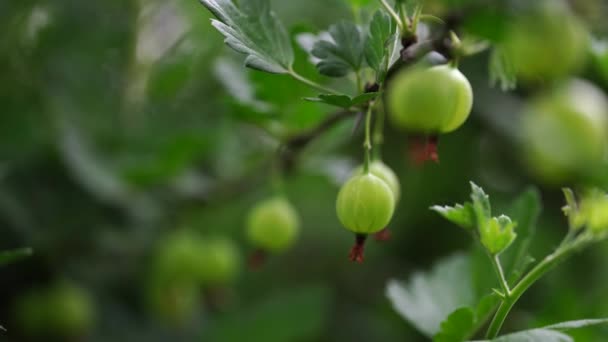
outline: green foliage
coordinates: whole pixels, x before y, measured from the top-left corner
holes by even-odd
[[[244,63],[251,68],[273,73],[288,73],[294,63],[294,55],[290,40],[286,30],[271,10],[268,0],[258,0],[242,1],[239,7],[230,0],[201,0],[202,4],[210,10],[218,19],[212,21],[213,26],[226,37],[225,42],[236,51],[248,55]]]
[[[430,208],[441,215],[446,219],[451,222],[465,229],[470,230],[475,228],[477,223],[476,220],[476,216],[473,208],[473,204],[469,202],[465,202],[464,205],[458,204],[451,206],[441,206],[437,205]]]
[[[342,77],[346,75],[351,71],[358,72],[362,66],[365,43],[365,38],[361,29],[352,22],[343,21],[331,26],[328,31],[332,41],[322,39],[316,42],[311,52],[313,56],[321,59],[316,65],[319,72],[324,75],[332,77]]]
[[[344,95],[322,94],[315,98],[309,98],[311,97],[303,98],[307,101],[323,103],[341,108],[348,109],[362,105],[379,95],[379,93],[373,92],[361,94],[351,98],[350,96]]]
[[[429,272],[416,272],[405,284],[395,280],[388,281],[386,293],[394,308],[400,315],[428,337],[432,337],[440,331],[441,324],[448,315],[458,308],[474,306],[475,300],[472,288],[471,268],[469,259],[466,255],[456,254],[438,261]],[[463,319],[462,315],[468,316],[462,312],[452,318],[458,320]],[[446,323],[447,329],[456,329],[452,326],[455,322]],[[442,334],[453,334],[456,332],[446,331]],[[465,317],[465,322],[469,319]],[[462,309],[466,311],[471,309]]]
[[[475,314],[471,308],[465,307],[456,310],[453,312],[441,323],[440,330],[433,338],[433,342],[448,342],[463,341],[467,339],[469,333],[474,327]]]
[[[239,312],[223,316],[205,336],[210,340],[219,342],[240,341],[245,340],[253,342],[275,342],[313,340],[319,336],[326,318],[329,313],[328,308],[329,292],[327,288],[321,287],[302,287],[269,295],[266,299],[259,301]]]
[[[30,248],[21,248],[17,249],[0,251],[0,266],[13,263],[30,256],[33,254],[33,250]]]
[[[382,82],[388,69],[395,42],[398,36],[396,33],[396,25],[391,16],[384,12],[379,10],[374,15],[370,23],[365,46],[365,55],[367,63],[377,74],[376,78],[378,82]]]

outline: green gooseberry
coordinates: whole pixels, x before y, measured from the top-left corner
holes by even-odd
[[[239,270],[240,260],[238,249],[231,240],[224,238],[206,238],[201,253],[199,268],[202,282],[207,285],[224,284],[234,279]]]
[[[555,1],[548,1],[536,6],[532,11],[514,18],[505,35],[503,46],[507,59],[512,65],[518,77],[528,81],[535,81],[552,80],[562,78],[580,70],[584,63],[587,55],[587,47],[589,43],[589,35],[582,21],[575,16],[567,7]]]
[[[399,180],[397,176],[393,170],[380,160],[376,160],[369,164],[369,172],[384,181],[389,187],[393,193],[396,204],[400,197],[401,188]],[[360,166],[353,171],[353,175],[358,175],[363,174],[363,166]]]
[[[385,181],[371,173],[364,173],[366,174],[356,175],[348,180],[342,187],[339,192],[336,205],[337,215],[344,227],[358,234],[373,234],[385,228],[390,221],[392,217],[395,205],[395,199],[392,191]]]
[[[548,183],[559,184],[576,176],[582,175],[598,166],[605,154],[608,134],[608,100],[602,91],[590,83],[580,80],[572,80],[558,86],[547,93],[541,95],[531,101],[524,111],[522,121],[523,140],[526,158],[533,172]]]
[[[389,82],[386,92],[386,104],[389,118],[395,126],[416,133],[430,134],[447,133],[455,130],[463,124],[470,114],[473,102],[473,94],[471,86],[468,80],[457,68],[450,65],[441,65],[430,67],[417,66],[399,71]]]
[[[92,329],[94,322],[94,310],[92,301],[88,293],[75,285],[65,282],[60,282],[48,288],[35,289],[18,299],[16,307],[16,316],[19,323],[27,334],[34,336],[71,337],[81,337],[86,334]]]
[[[259,203],[252,208],[247,219],[247,236],[252,245],[269,252],[280,252],[285,250],[293,245],[299,232],[300,220],[296,210],[286,198],[281,196],[277,196],[265,200]]]

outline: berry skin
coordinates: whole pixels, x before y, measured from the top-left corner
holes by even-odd
[[[393,193],[396,204],[400,197],[401,188],[399,180],[393,170],[381,161],[377,160],[369,164],[369,169],[370,173],[376,176],[385,182],[389,187]],[[361,167],[356,168],[352,175],[363,175],[363,166],[359,166]]]
[[[31,337],[60,338],[82,338],[90,331],[94,324],[94,307],[88,293],[82,289],[66,282],[60,282],[49,288],[33,290],[17,301],[16,316],[24,331]]]
[[[344,227],[358,234],[373,234],[385,228],[392,218],[395,204],[395,199],[393,193],[388,185],[381,179],[371,173],[361,175],[357,175],[348,180],[342,187],[339,192],[336,205],[337,215]]]
[[[456,68],[449,65],[440,65],[431,67],[416,67],[402,70],[392,78],[388,85],[386,95],[386,102],[388,115],[394,125],[410,132],[425,134],[447,133],[456,130],[465,122],[471,112],[473,101],[473,95],[471,85],[465,76]]]
[[[220,238],[206,238],[204,241],[204,249],[201,254],[199,269],[202,283],[206,285],[211,285],[226,284],[235,278],[239,270],[240,258],[237,248],[231,240]]]
[[[250,212],[247,221],[247,234],[248,238],[253,245],[262,250],[270,252],[280,252],[285,250],[292,246],[296,239],[299,232],[300,221],[296,210],[286,198],[278,196],[263,201],[255,206]]]
[[[547,183],[558,184],[594,169],[601,161],[605,153],[608,134],[608,100],[601,90],[586,81],[578,80],[573,80],[559,86],[555,89],[532,100],[524,112],[522,120],[522,129],[525,155],[532,170]]]
[[[545,4],[524,15],[517,16],[505,35],[503,46],[507,59],[511,64],[519,77],[527,81],[533,81],[552,80],[562,78],[579,70],[585,61],[589,35],[583,23],[565,7],[554,1]]]

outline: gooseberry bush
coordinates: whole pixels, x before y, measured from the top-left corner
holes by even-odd
[[[544,185],[563,187],[566,200],[564,210],[569,226],[567,236],[551,253],[538,261],[530,247],[540,209],[540,195],[531,188],[513,202],[512,212],[493,214],[488,194],[472,182],[471,201],[452,206],[435,206],[431,209],[469,233],[487,257],[487,271],[495,274],[496,280],[481,296],[473,293],[469,256],[457,255],[440,262],[429,274],[419,274],[406,283],[391,280],[386,291],[396,310],[425,335],[437,341],[463,341],[479,337],[494,341],[570,341],[567,330],[605,323],[606,318],[564,322],[500,336],[502,325],[521,296],[540,278],[574,253],[606,239],[608,235],[608,196],[603,192],[608,122],[608,101],[603,91],[589,81],[570,77],[584,69],[591,41],[587,28],[565,1],[535,1],[517,4],[511,25],[500,24],[500,34],[467,28],[466,19],[480,9],[472,7],[469,13],[446,13],[443,18],[426,12],[423,1],[405,0],[350,0],[354,21],[340,20],[319,34],[305,33],[293,39],[271,8],[269,0],[200,0],[215,17],[211,24],[223,35],[228,46],[245,56],[245,66],[258,71],[290,77],[318,94],[301,100],[335,107],[336,111],[310,130],[293,134],[276,134],[281,142],[269,178],[275,193],[253,207],[247,217],[246,234],[253,251],[252,261],[257,265],[263,255],[281,253],[295,244],[301,224],[298,212],[283,190],[282,183],[294,167],[300,152],[340,121],[352,119],[362,127],[360,165],[352,171],[337,193],[335,209],[338,221],[356,237],[348,258],[354,262],[363,263],[365,242],[370,234],[384,240],[400,199],[408,196],[407,189],[402,189],[397,174],[382,159],[385,123],[407,137],[411,167],[440,161],[439,137],[458,130],[466,123],[474,107],[474,89],[466,74],[459,69],[462,60],[481,54],[488,54],[490,81],[505,91],[513,91],[520,82],[523,95],[529,97],[521,112],[521,120],[514,125],[514,137],[521,146],[522,164]],[[313,80],[297,70],[295,40],[322,76]],[[572,185],[578,190],[576,194],[565,185]]]

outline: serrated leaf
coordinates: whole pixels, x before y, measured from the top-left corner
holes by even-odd
[[[365,93],[352,98],[346,95],[322,94],[315,98],[303,98],[307,101],[324,103],[329,105],[336,106],[342,108],[350,108],[364,103],[376,97],[380,93]]]
[[[434,342],[460,342],[465,341],[474,327],[475,317],[473,310],[468,307],[464,307],[458,309],[453,312],[441,323],[439,332],[433,339]]]
[[[372,69],[376,71],[378,81],[382,81],[385,73],[388,67],[389,60],[392,53],[392,46],[396,37],[395,33],[396,29],[396,25],[391,16],[384,11],[378,10],[375,13],[370,23],[365,44],[365,57],[368,64]]]
[[[245,65],[251,68],[272,73],[288,73],[294,61],[293,49],[287,32],[270,8],[269,0],[251,0],[239,2],[239,6],[229,0],[201,0],[202,4],[216,16],[218,20],[212,20],[212,25],[225,36],[225,43],[235,50],[246,55]]]
[[[500,47],[495,47],[490,56],[489,69],[491,86],[499,85],[502,91],[508,91],[516,88],[517,84],[517,80],[514,67]]]
[[[316,42],[311,52],[312,55],[320,59],[316,66],[319,72],[324,75],[332,77],[341,77],[347,75],[349,71],[358,71],[361,67],[363,58],[364,44],[364,38],[362,33],[358,26],[351,22],[343,21],[329,27],[330,40],[323,39]]]
[[[510,218],[502,214],[501,216],[492,218],[484,224],[479,226],[480,240],[482,244],[491,254],[495,255],[500,253],[510,246],[517,236],[514,230],[516,223],[512,222]]]
[[[517,239],[506,253],[502,257],[502,261],[506,276],[512,281],[515,281],[528,265],[529,256],[528,251],[530,243],[536,231],[537,220],[541,211],[541,201],[539,191],[535,188],[529,188],[513,201],[508,211],[513,221],[517,222]]]
[[[608,318],[601,319],[585,319],[579,320],[569,321],[558,323],[543,327],[543,329],[562,330],[567,330],[583,328],[597,325],[601,325],[608,324]]]
[[[452,207],[450,206],[439,206],[437,205],[430,208],[432,210],[438,213],[449,221],[459,226],[468,230],[475,228],[476,224],[475,215],[473,207],[470,202],[465,202],[464,205],[458,204]]]
[[[473,207],[477,221],[478,226],[481,226],[485,224],[485,222],[491,218],[491,205],[489,200],[489,196],[485,193],[483,189],[474,183],[470,181],[471,189],[471,198]]]
[[[456,254],[441,260],[428,272],[417,272],[405,283],[391,279],[387,285],[386,293],[394,308],[402,317],[408,321],[429,338],[435,335],[440,329],[441,322],[452,312],[458,308],[474,305],[474,296],[471,281],[470,261],[466,255]]]
[[[8,250],[0,252],[0,266],[15,262],[21,259],[31,256],[33,253],[31,248],[20,248],[18,249]]]
[[[501,336],[497,338],[491,340],[491,342],[575,342],[571,337],[558,331],[547,329],[532,329],[513,333]]]

